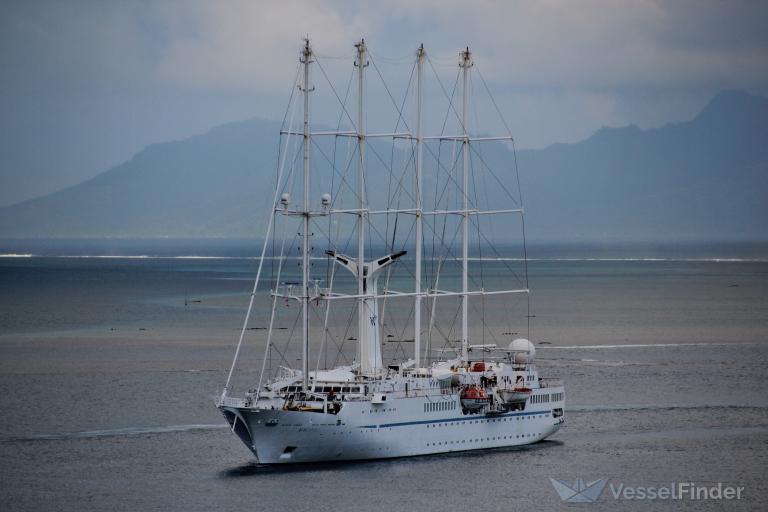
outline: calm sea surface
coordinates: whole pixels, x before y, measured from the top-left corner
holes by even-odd
[[[529,264],[532,299],[532,338],[537,344],[539,373],[566,381],[567,426],[549,440],[522,448],[356,463],[272,468],[254,465],[250,453],[227,428],[213,404],[224,383],[252,284],[256,260],[236,257],[243,249],[237,245],[204,253],[216,258],[176,258],[184,253],[174,246],[150,254],[121,246],[111,251],[88,251],[74,243],[64,252],[37,245],[24,251],[35,256],[0,258],[0,509],[5,510],[559,510],[670,509],[709,510],[768,510],[768,261],[760,250],[736,254],[642,252],[633,256],[630,248],[606,252],[541,250]],[[608,486],[595,504],[563,504],[549,480],[608,479],[613,486],[658,487],[677,482],[745,487],[741,501],[615,500]],[[489,327],[473,331],[473,339],[499,343],[529,333],[524,304],[490,303],[477,307]],[[261,364],[270,298],[260,293],[234,386],[239,390],[254,386]],[[322,365],[353,358],[355,343],[345,330],[349,310],[332,318],[334,337],[323,352],[317,339],[311,347]],[[293,333],[296,305],[279,303],[276,337],[284,351],[269,364],[295,363],[300,349]],[[391,303],[385,354],[390,358],[412,352],[407,323],[393,320],[409,306]],[[446,330],[434,336],[433,353],[452,344],[450,302],[442,319]],[[498,280],[503,262],[482,277],[486,286],[516,286]],[[19,254],[17,245],[0,252]]]

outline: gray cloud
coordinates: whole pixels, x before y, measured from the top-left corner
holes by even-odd
[[[338,78],[348,76],[353,41],[364,34],[381,65],[406,76],[415,46],[424,41],[438,71],[450,83],[459,48],[468,43],[522,146],[538,147],[557,141],[576,141],[603,125],[639,124],[646,127],[690,117],[717,91],[724,88],[768,92],[768,3],[705,1],[623,1],[470,2],[436,0],[365,3],[318,1],[255,2],[240,0],[219,1],[166,1],[136,2],[3,2],[0,6],[0,128],[3,132],[0,204],[6,204],[76,182],[118,163],[148,143],[187,136],[220,122],[256,116],[280,117],[294,71],[301,37],[309,33],[325,67]],[[334,119],[330,94],[317,92],[318,121]],[[402,90],[405,81],[395,81],[394,88]]]

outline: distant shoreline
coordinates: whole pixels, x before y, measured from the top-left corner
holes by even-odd
[[[168,256],[146,255],[100,255],[32,254],[0,253],[0,259],[30,259],[39,258],[44,259],[49,258],[72,259],[112,259],[116,260],[125,259],[130,260],[137,259],[158,260],[167,259],[190,260],[258,260],[258,256],[216,256],[194,255]],[[553,257],[551,258],[527,258],[528,262],[630,262],[645,263],[658,262],[681,263],[768,263],[768,258],[641,258],[559,258]],[[518,258],[492,258],[484,258],[483,261],[524,261]],[[285,258],[298,261],[302,258],[292,256]],[[311,260],[325,260],[325,257],[312,257]],[[481,261],[480,258],[469,258],[469,261]],[[265,259],[271,260],[280,258],[267,256]]]
[[[671,262],[768,262],[768,239],[733,239],[699,240],[638,240],[528,241],[525,254],[522,245],[496,245],[497,253],[491,254],[469,253],[472,258],[482,257],[502,261],[520,261],[526,253],[529,261],[540,261]],[[156,259],[256,259],[261,253],[263,241],[256,239],[232,238],[20,238],[0,239],[0,258],[62,257],[71,258]],[[267,257],[277,256],[278,251],[268,246]],[[374,252],[386,253],[387,247],[371,247]],[[316,241],[323,248],[323,239]],[[322,258],[319,248],[316,257]]]

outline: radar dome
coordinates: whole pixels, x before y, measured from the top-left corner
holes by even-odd
[[[509,343],[509,350],[514,351],[513,358],[515,363],[520,364],[530,363],[533,362],[535,355],[535,348],[532,342],[523,338],[518,338]]]

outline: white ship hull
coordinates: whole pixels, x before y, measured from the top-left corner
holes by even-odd
[[[564,422],[563,401],[529,405],[525,410],[491,414],[463,414],[457,394],[439,396],[444,405],[440,410],[424,413],[425,403],[434,403],[436,398],[423,396],[398,398],[384,404],[373,404],[369,401],[346,401],[338,414],[251,408],[242,406],[220,405],[221,409],[233,429],[254,454],[260,463],[269,464],[390,458],[513,446],[535,443],[553,435]],[[547,392],[563,392],[562,388],[549,388]]]

